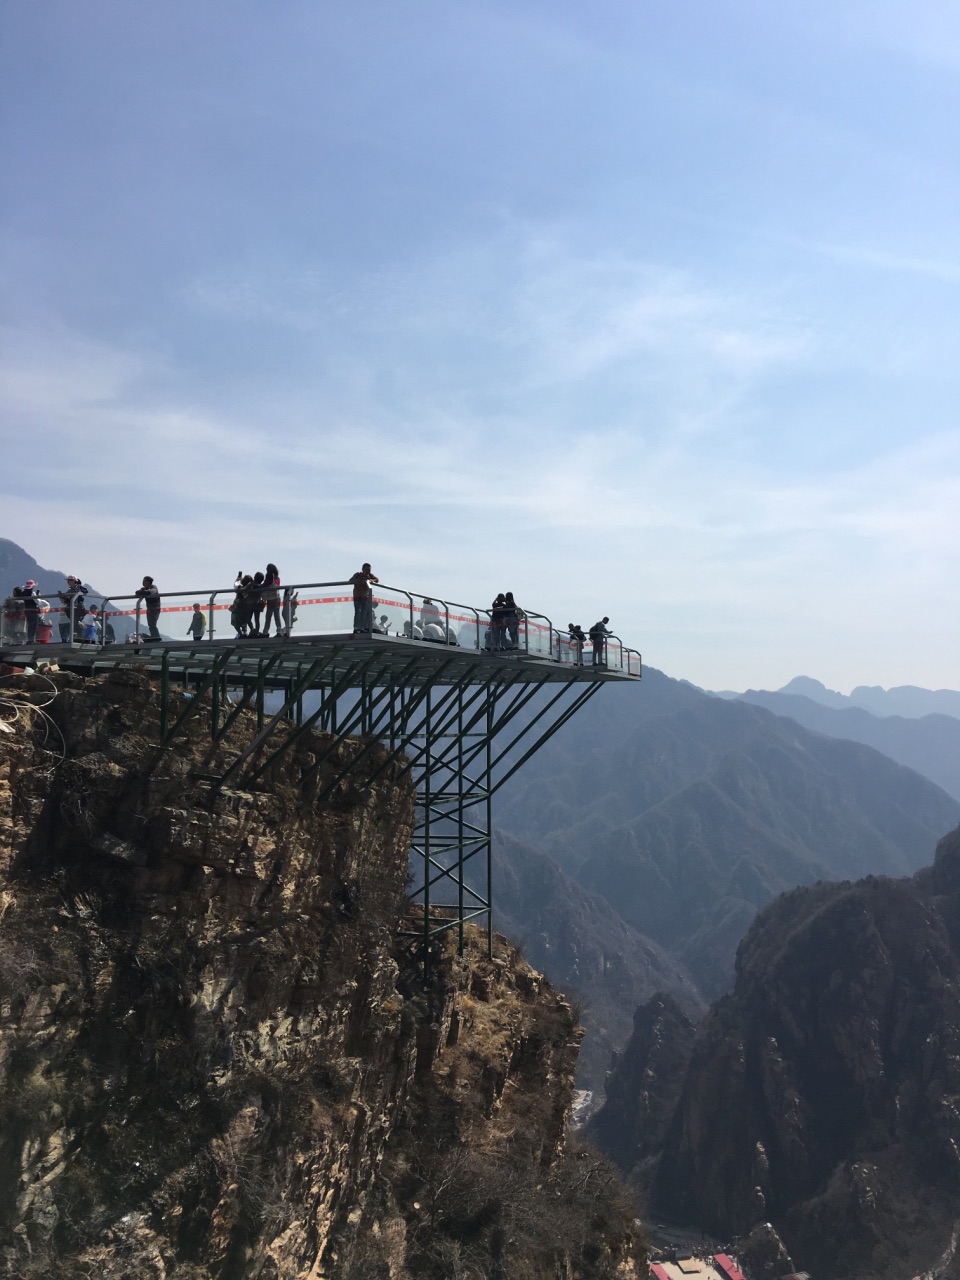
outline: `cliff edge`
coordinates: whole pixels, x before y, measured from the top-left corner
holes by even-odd
[[[501,939],[491,961],[472,938],[464,958],[441,949],[428,973],[399,941],[414,799],[408,783],[389,771],[374,781],[377,753],[321,806],[324,772],[299,781],[328,740],[306,733],[285,753],[264,789],[213,791],[195,777],[234,757],[251,735],[248,712],[216,747],[197,718],[168,748],[159,744],[156,690],[144,676],[122,669],[91,680],[15,676],[4,680],[0,740],[0,1066],[3,1084],[0,1138],[0,1275],[162,1280],[496,1276],[634,1276],[643,1254],[609,1168],[588,1152],[565,1149],[564,1128],[580,1036],[568,1004]]]

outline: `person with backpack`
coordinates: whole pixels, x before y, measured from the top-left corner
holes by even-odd
[[[593,666],[603,666],[606,637],[611,634],[606,625],[609,621],[609,617],[605,616],[600,621],[593,624],[589,631],[589,636],[593,646]]]

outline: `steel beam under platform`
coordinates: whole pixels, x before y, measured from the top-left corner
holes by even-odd
[[[247,746],[217,775],[207,777],[213,788],[251,786],[262,780],[302,734],[315,727],[330,737],[302,781],[322,771],[326,782],[319,801],[359,770],[366,784],[387,773],[412,776],[417,791],[411,860],[414,880],[405,935],[420,942],[425,960],[441,937],[454,930],[461,951],[468,920],[486,928],[489,949],[493,946],[492,799],[501,786],[605,684],[638,678],[600,666],[575,666],[518,652],[492,653],[384,635],[331,635],[282,641],[222,641],[91,648],[43,645],[43,653],[6,650],[1,656],[9,664],[56,658],[61,668],[88,675],[116,668],[138,668],[159,677],[161,738],[169,743],[192,717],[204,716],[212,740],[218,741],[236,724],[244,707],[256,711],[256,732]],[[346,757],[338,749],[346,738],[360,738],[361,748]],[[171,694],[176,688],[192,690],[194,697],[186,706]],[[282,722],[287,732],[273,734]]]

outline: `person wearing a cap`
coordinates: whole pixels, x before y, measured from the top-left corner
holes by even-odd
[[[40,613],[40,604],[36,581],[32,579],[27,579],[21,591],[21,595],[26,622],[27,634],[27,643],[34,643],[36,636],[36,631]]]

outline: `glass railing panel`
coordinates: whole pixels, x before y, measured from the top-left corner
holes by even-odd
[[[550,658],[554,656],[553,647],[553,641],[554,633],[549,619],[542,615],[527,612],[520,629],[521,647],[525,647],[527,653],[531,656]]]
[[[354,607],[352,586],[348,583],[324,583],[320,584],[293,584],[281,589],[281,623],[295,638],[312,635],[352,633],[354,627]]]
[[[461,624],[455,615],[462,612],[437,597],[415,593],[409,593],[412,604],[412,634],[414,638],[440,644],[459,644],[459,628]],[[410,619],[406,618],[402,629],[404,635],[408,635]]]
[[[94,597],[99,616],[100,643],[104,645],[111,636],[113,643],[123,643],[132,642],[137,639],[138,616],[144,636],[147,636],[147,625],[145,612],[141,601],[134,596]],[[91,607],[91,597],[87,598],[87,609]]]
[[[382,584],[374,584],[372,613],[374,634],[422,639],[441,644],[455,644],[475,651],[520,652],[567,666],[593,665],[594,649],[589,637],[581,645],[565,631],[558,632],[547,617],[526,609],[513,618],[508,611],[494,627],[491,609],[481,609]],[[266,590],[247,612],[247,629],[265,631],[269,620],[269,636],[277,635],[277,613],[282,634],[292,627],[293,637],[352,633],[354,625],[354,602],[351,582],[298,584],[281,588],[275,609],[270,609]],[[50,643],[106,645],[150,642],[149,623],[145,602],[134,595],[103,597],[87,592],[83,617],[76,617],[73,629],[58,597],[48,597],[38,612],[38,629],[50,629]],[[163,592],[156,627],[162,641],[183,644],[236,638],[236,589],[225,587],[213,591]],[[606,669],[641,676],[641,656],[612,635],[605,638],[601,658]],[[0,601],[0,640],[7,645],[30,642],[29,629],[13,599]]]
[[[607,668],[611,670],[618,670],[622,669],[623,663],[623,649],[622,644],[618,637],[614,636],[608,636],[606,640],[604,657]]]
[[[411,632],[411,624],[416,612],[412,606],[411,598],[404,592],[378,585],[375,589],[373,614],[375,633],[395,636],[408,636]]]
[[[560,663],[570,666],[577,666],[582,665],[584,644],[577,641],[568,634],[555,635],[555,657]]]
[[[447,602],[449,614],[449,625],[460,646],[467,649],[476,650],[482,647],[487,624],[486,619],[482,619],[478,610],[470,606]]]

